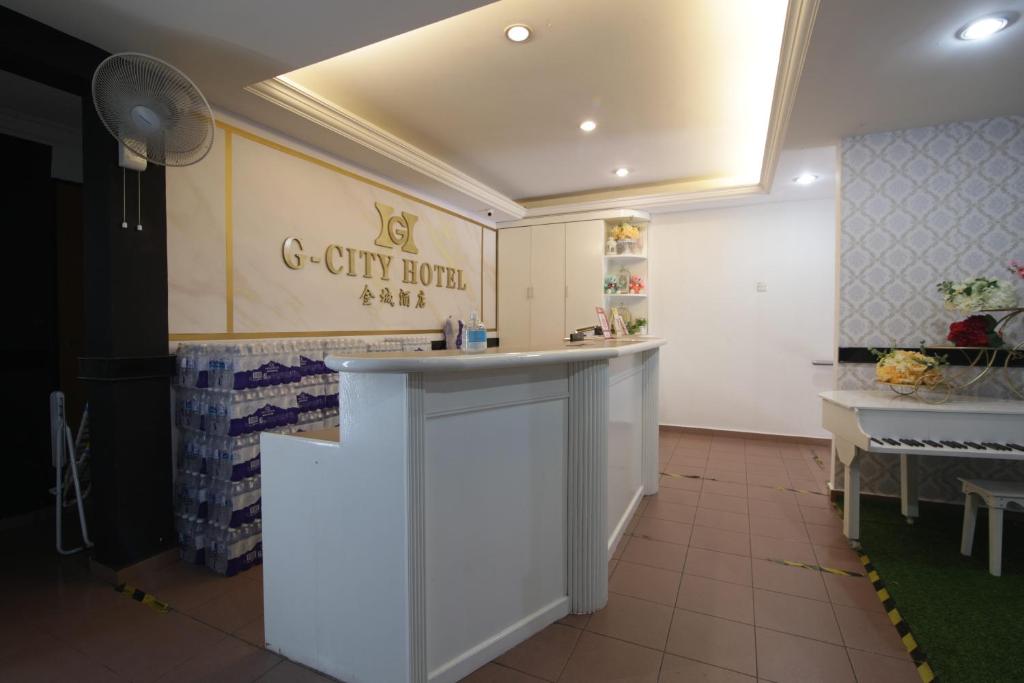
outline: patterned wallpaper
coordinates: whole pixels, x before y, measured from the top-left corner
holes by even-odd
[[[943,280],[985,275],[1012,279],[1006,267],[1010,259],[1024,260],[1024,115],[856,136],[842,140],[839,347],[917,346],[920,342],[943,343],[950,323],[960,318],[944,308],[935,284]],[[957,476],[1024,480],[1024,463],[974,462],[949,458],[924,458],[921,470],[921,498],[961,501]],[[872,458],[862,464],[863,491],[898,496],[898,467],[894,458]],[[840,389],[874,388],[872,365],[842,364],[837,372]],[[1010,397],[1005,370],[975,390],[982,395]],[[1009,371],[1017,386],[1024,386],[1024,367]],[[1014,339],[1024,338],[1024,325],[1015,325],[1009,332]],[[1019,293],[1024,300],[1024,282],[1016,280]]]

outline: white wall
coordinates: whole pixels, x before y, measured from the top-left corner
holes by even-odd
[[[700,210],[654,216],[651,231],[651,332],[669,339],[662,351],[660,389],[660,420],[662,424],[800,436],[827,436],[820,426],[820,391],[832,388],[832,367],[812,367],[811,360],[834,358],[835,199],[827,198],[802,201],[779,201],[729,208]],[[765,293],[755,291],[758,281],[767,284]]]

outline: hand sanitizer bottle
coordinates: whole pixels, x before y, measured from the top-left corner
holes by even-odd
[[[480,353],[486,351],[487,345],[487,334],[485,325],[479,320],[477,312],[473,311],[465,328],[463,335],[462,351],[470,353]]]

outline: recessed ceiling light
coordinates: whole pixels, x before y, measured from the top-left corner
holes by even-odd
[[[614,174],[620,178],[628,176],[631,170],[625,167],[620,167],[614,171]]]
[[[528,26],[521,24],[515,24],[505,28],[505,36],[511,41],[517,43],[525,42],[531,37],[532,31]]]
[[[596,122],[592,120],[586,120],[581,122],[579,126],[580,129],[585,132],[591,132],[595,130],[597,126]]]
[[[793,182],[799,185],[808,185],[818,180],[819,176],[815,174],[809,173],[802,173],[793,179]]]
[[[965,41],[973,41],[985,39],[1006,28],[1018,17],[1015,13],[999,13],[978,18],[961,27],[956,33],[956,37]]]

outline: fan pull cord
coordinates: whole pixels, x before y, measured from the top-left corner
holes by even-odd
[[[137,222],[136,231],[142,231],[143,227],[141,221],[141,205],[142,201],[141,196],[141,172],[137,172]]]
[[[122,221],[121,225],[122,229],[127,229],[128,225],[126,217],[126,171],[122,166]]]

